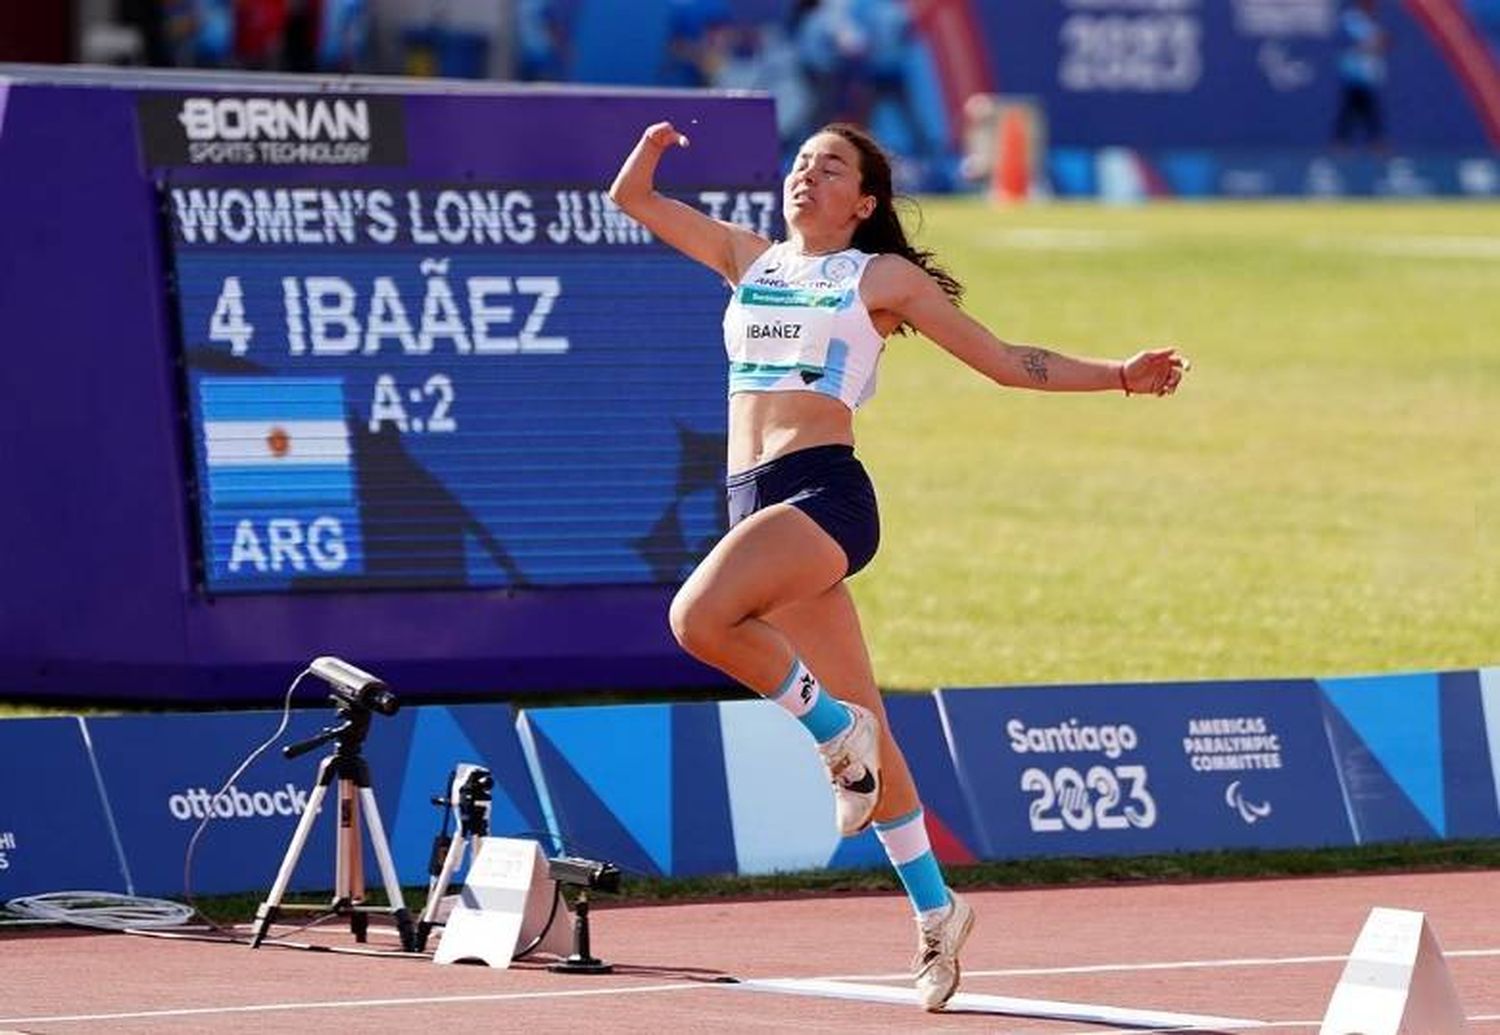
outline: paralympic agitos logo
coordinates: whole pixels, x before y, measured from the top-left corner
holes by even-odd
[[[384,95],[302,94],[245,95],[207,92],[200,94],[153,94],[141,96],[137,110],[148,165],[388,165],[405,163],[404,107],[401,97]]]

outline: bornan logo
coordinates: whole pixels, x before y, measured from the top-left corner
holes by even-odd
[[[1247,825],[1252,825],[1272,814],[1272,805],[1268,802],[1253,803],[1244,798],[1240,780],[1233,780],[1226,789],[1225,796],[1226,804],[1237,811],[1242,819]]]
[[[249,96],[229,94],[177,95],[144,95],[139,102],[138,113],[148,162],[153,165],[250,164],[302,165],[402,164],[405,160],[403,101],[396,96],[280,95]]]
[[[183,98],[178,118],[189,140],[198,141],[369,141],[371,137],[369,104],[364,99],[200,97]]]

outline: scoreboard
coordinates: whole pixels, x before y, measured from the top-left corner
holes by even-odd
[[[725,294],[714,273],[669,251],[615,206],[597,185],[449,184],[327,187],[216,182],[161,187],[172,257],[178,330],[185,352],[203,586],[214,593],[358,588],[676,583],[724,530],[722,357],[715,334]],[[681,199],[770,235],[777,196],[767,189],[730,188],[686,192]]]
[[[767,95],[704,91],[558,89],[414,81],[0,66],[0,336],[6,344],[0,425],[7,493],[0,514],[5,589],[0,595],[0,693],[92,699],[275,701],[308,658],[335,653],[379,674],[404,694],[662,690],[723,684],[673,642],[665,617],[675,588],[723,532],[726,418],[722,280],[657,240],[610,202],[606,188],[645,126],[662,119],[695,125],[694,145],[661,164],[658,188],[709,215],[779,237],[780,175],[773,107]]]

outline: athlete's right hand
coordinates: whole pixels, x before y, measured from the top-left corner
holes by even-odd
[[[643,134],[643,140],[660,150],[664,151],[675,145],[685,147],[689,146],[688,138],[676,130],[670,122],[662,121],[647,127]]]

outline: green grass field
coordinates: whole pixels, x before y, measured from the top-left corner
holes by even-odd
[[[899,339],[889,348],[878,397],[860,416],[860,451],[880,490],[885,535],[880,557],[853,583],[882,685],[908,689],[953,685],[1324,675],[1476,667],[1500,663],[1500,205],[1165,205],[1127,209],[1054,205],[1002,212],[977,201],[927,199],[919,242],[937,251],[968,286],[967,309],[1003,337],[1085,355],[1122,357],[1145,345],[1178,344],[1195,367],[1174,399],[1057,395],[998,389],[922,339]]]

